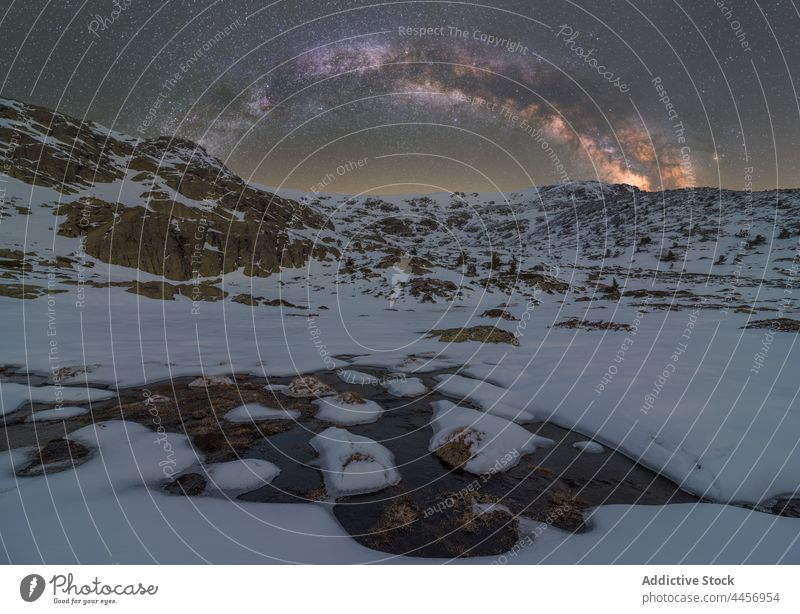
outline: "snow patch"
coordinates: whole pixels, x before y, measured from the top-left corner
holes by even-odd
[[[115,396],[117,392],[110,390],[103,390],[86,387],[42,386],[31,387],[25,384],[9,382],[0,382],[0,415],[4,415],[21,409],[23,404],[32,403],[40,403],[57,404],[61,402],[86,402],[104,400]]]
[[[601,454],[605,452],[605,448],[600,444],[596,442],[590,441],[581,441],[573,444],[573,448],[582,451],[593,454]]]
[[[204,467],[213,488],[223,491],[246,491],[253,490],[270,483],[280,472],[279,468],[272,463],[259,459],[242,459],[233,461],[211,464]]]
[[[267,407],[263,405],[250,403],[234,408],[225,414],[224,420],[231,422],[240,423],[271,420],[291,419],[293,420],[300,417],[300,412],[295,410],[278,409]]]
[[[311,439],[310,444],[319,454],[328,493],[334,496],[360,494],[378,491],[400,482],[401,478],[399,471],[395,467],[394,457],[390,450],[369,438],[352,434],[344,429],[330,427]]]
[[[555,443],[551,440],[531,433],[519,425],[500,417],[456,405],[449,401],[442,400],[431,403],[435,411],[431,423],[434,433],[429,445],[429,452],[435,452],[442,446],[460,437],[469,450],[470,456],[463,466],[464,470],[474,474],[492,473],[506,471],[517,464],[523,455],[535,452],[538,446],[547,447]]]
[[[344,426],[371,423],[377,421],[383,411],[382,407],[377,403],[371,400],[365,399],[363,403],[356,403],[348,402],[340,395],[334,399],[326,398],[312,401],[319,409],[316,418]]]
[[[415,397],[420,396],[428,392],[428,388],[424,384],[420,378],[413,377],[411,378],[403,378],[389,379],[385,385],[386,391],[393,396],[400,397]]]
[[[532,409],[504,401],[508,396],[508,390],[485,381],[481,381],[459,375],[438,375],[435,379],[439,382],[436,386],[436,390],[446,395],[461,398],[465,398],[477,404],[488,413],[518,422],[530,422],[536,420],[536,414]]]

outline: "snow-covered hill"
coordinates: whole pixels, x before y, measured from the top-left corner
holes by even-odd
[[[579,182],[504,194],[363,195],[308,194],[249,185],[200,147],[178,138],[142,141],[14,101],[0,100],[0,195],[0,362],[6,372],[41,373],[50,383],[138,385],[181,375],[248,373],[267,377],[352,367],[379,367],[408,375],[450,368],[440,382],[440,392],[516,422],[547,421],[580,432],[671,478],[685,490],[714,501],[767,506],[775,497],[794,498],[800,486],[800,414],[797,410],[798,252],[800,248],[800,190],[754,193],[701,188],[648,194],[630,186]],[[0,381],[3,415],[19,408]]]

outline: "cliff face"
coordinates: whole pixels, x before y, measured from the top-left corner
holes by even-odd
[[[27,184],[54,190],[58,203],[47,203],[57,217],[57,234],[67,237],[82,237],[85,253],[103,262],[134,268],[173,280],[212,276],[242,268],[248,276],[269,276],[281,267],[301,267],[313,253],[324,259],[329,249],[314,249],[312,241],[295,235],[290,231],[305,228],[318,229],[330,227],[325,218],[305,205],[264,192],[249,185],[201,147],[183,139],[161,138],[143,141],[37,107],[0,98],[0,146],[5,174]]]

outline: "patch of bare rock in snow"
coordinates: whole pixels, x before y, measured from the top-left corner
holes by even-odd
[[[187,385],[191,388],[205,388],[227,386],[233,386],[235,382],[230,376],[212,375],[210,376],[198,377]]]
[[[297,398],[316,398],[335,394],[335,391],[329,386],[316,377],[311,375],[296,377],[283,392],[286,396]]]

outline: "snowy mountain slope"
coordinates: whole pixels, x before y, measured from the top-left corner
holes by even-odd
[[[302,373],[351,365],[380,366],[407,374],[454,367],[475,386],[473,402],[491,411],[493,404],[575,429],[671,477],[689,491],[713,500],[757,503],[796,492],[800,486],[795,340],[791,320],[780,330],[746,327],[760,320],[799,319],[795,292],[800,232],[800,190],[753,193],[703,189],[645,193],[629,186],[581,182],[503,194],[438,194],[389,197],[283,193],[248,185],[203,149],[185,141],[163,138],[144,142],[13,101],[1,101],[0,143],[5,173],[0,228],[0,309],[3,344],[0,363],[61,381],[136,384],[178,375],[241,372],[268,375]],[[480,344],[452,333],[431,337],[429,331],[467,328],[494,325],[516,341]],[[498,398],[486,400],[481,382],[493,383]],[[462,396],[473,397],[467,380]]]

